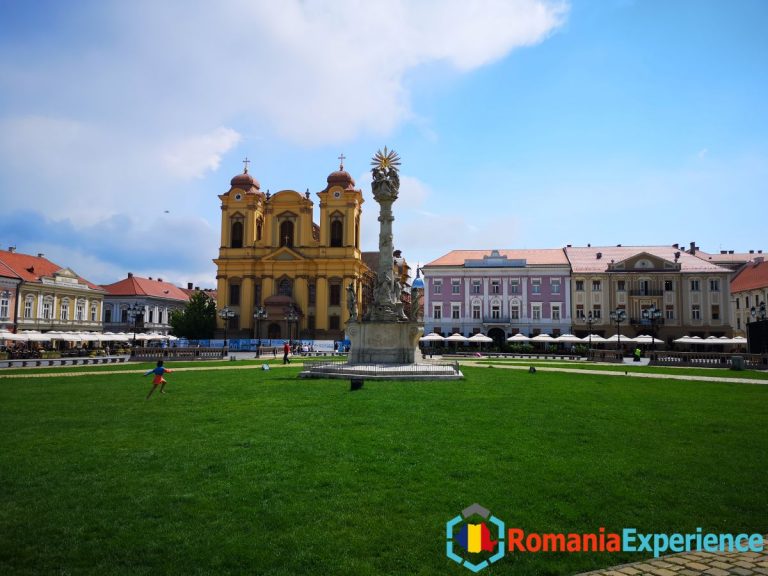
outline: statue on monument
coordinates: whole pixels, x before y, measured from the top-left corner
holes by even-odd
[[[347,289],[347,303],[349,314],[349,321],[357,321],[358,317],[357,310],[357,297],[355,293],[354,284],[350,283]]]

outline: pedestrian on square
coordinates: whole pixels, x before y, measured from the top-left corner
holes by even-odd
[[[290,346],[287,341],[285,343],[284,341],[283,351],[284,355],[283,356],[283,364],[290,363],[289,355],[290,351]]]
[[[148,400],[156,389],[159,384],[160,386],[160,392],[165,394],[164,388],[167,382],[162,376],[166,373],[171,373],[173,372],[163,366],[163,360],[158,360],[157,365],[154,369],[147,371],[144,375],[154,374],[153,385],[146,398]]]

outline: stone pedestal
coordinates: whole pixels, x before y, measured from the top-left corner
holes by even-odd
[[[347,326],[347,334],[351,343],[348,364],[414,364],[419,357],[418,346],[419,339],[423,334],[424,330],[422,324],[414,322],[368,321],[364,322],[350,321]]]

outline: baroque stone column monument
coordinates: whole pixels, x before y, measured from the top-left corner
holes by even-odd
[[[353,285],[347,288],[347,302],[351,314],[347,326],[347,335],[350,340],[350,351],[347,363],[321,362],[311,365],[305,362],[306,370],[300,374],[304,377],[394,379],[453,379],[464,378],[457,364],[418,363],[416,359],[421,357],[418,347],[418,342],[424,331],[422,323],[417,321],[418,305],[413,306],[411,319],[404,311],[401,297],[404,286],[394,272],[393,240],[392,223],[394,219],[392,207],[398,196],[400,184],[399,173],[400,159],[396,152],[385,149],[378,151],[372,159],[372,191],[374,199],[380,206],[379,255],[373,301],[364,317],[360,319],[357,314],[357,302]]]
[[[385,147],[383,152],[379,150],[372,160],[372,191],[374,199],[380,206],[379,254],[374,299],[367,316],[360,321],[350,320],[347,326],[347,334],[351,342],[349,364],[372,363],[413,364],[416,360],[419,338],[423,333],[423,326],[414,319],[409,319],[404,311],[401,296],[403,288],[399,278],[394,277],[392,223],[395,219],[391,208],[398,197],[400,184],[398,170],[400,159],[398,155]]]

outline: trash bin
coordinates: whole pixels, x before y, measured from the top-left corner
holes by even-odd
[[[731,370],[737,370],[741,371],[745,370],[745,362],[743,356],[731,356]]]

